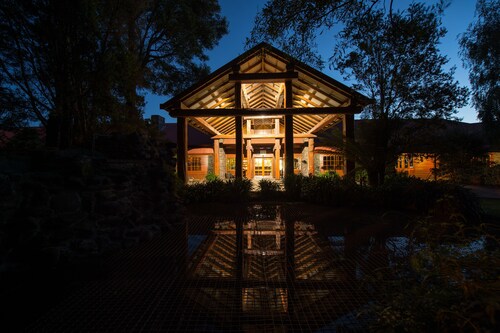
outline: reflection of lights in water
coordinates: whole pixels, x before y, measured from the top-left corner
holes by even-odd
[[[387,249],[391,251],[395,256],[399,257],[403,257],[407,255],[408,255],[409,251],[409,239],[406,237],[388,237],[386,241],[386,245]]]
[[[191,256],[202,243],[207,237],[206,235],[189,235],[188,238],[188,256]]]
[[[252,287],[243,286],[241,302],[243,310],[267,316],[272,312],[284,313],[288,312],[288,287],[289,280],[287,265],[286,237],[287,231],[279,209],[275,207],[256,206],[250,209],[251,218],[243,223],[242,280],[243,284],[251,282]],[[342,284],[346,283],[347,270],[336,260],[341,260],[343,255],[332,250],[316,231],[314,225],[295,220],[294,225],[295,261],[294,280],[312,283],[294,290],[296,300],[309,304],[320,302],[331,296],[332,301],[343,292],[331,289],[320,290],[319,286],[325,289],[324,282],[330,283],[337,282]],[[236,223],[232,220],[215,222],[210,236],[194,235],[189,237],[189,252],[192,261],[188,275],[192,278],[201,280],[210,279],[221,281],[238,278],[237,268]],[[210,299],[197,298],[193,293],[195,302],[208,302],[204,305],[228,301],[215,292],[217,287],[213,287],[212,292],[204,294]],[[335,240],[343,247],[343,236]],[[216,313],[222,310],[211,308]]]
[[[189,235],[188,250],[191,262],[188,266],[186,294],[193,303],[210,313],[210,317],[231,321],[227,314],[235,309],[263,323],[270,324],[277,315],[292,315],[296,323],[312,325],[317,332],[330,331],[335,327],[366,327],[364,319],[360,320],[354,315],[370,301],[370,291],[361,281],[369,274],[381,267],[390,267],[424,248],[423,244],[413,243],[408,237],[400,236],[381,238],[365,234],[361,236],[338,233],[325,238],[318,234],[313,224],[295,220],[293,230],[294,262],[293,279],[290,275],[287,238],[290,232],[280,210],[275,207],[256,206],[248,209],[249,216],[243,220],[218,220],[208,235]],[[486,239],[479,239],[464,245],[440,245],[457,256],[464,256],[484,248]],[[266,331],[248,323],[249,331]],[[237,238],[242,241],[240,253],[236,243]],[[241,232],[243,237],[237,237],[237,223]]]
[[[409,255],[413,252],[417,252],[424,249],[426,247],[425,244],[419,243],[414,243],[410,244],[410,241],[408,237],[388,237],[386,240],[386,246],[389,251],[391,251],[394,256],[399,257],[404,257]],[[452,255],[460,256],[464,256],[472,254],[477,251],[484,249],[486,242],[485,238],[482,237],[478,239],[466,244],[441,244],[440,247],[448,252]]]
[[[344,236],[329,236],[328,239],[333,250],[336,252],[342,253],[344,251],[345,241]]]

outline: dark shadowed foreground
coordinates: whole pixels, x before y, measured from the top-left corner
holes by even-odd
[[[247,206],[198,207],[182,222],[165,235],[109,258],[101,264],[103,271],[100,277],[88,282],[29,326],[28,331],[116,331],[243,332],[281,332],[308,331],[327,332],[340,330],[355,331],[366,329],[370,316],[358,316],[370,302],[372,286],[362,282],[364,277],[379,267],[383,267],[399,259],[403,239],[387,232],[387,223],[375,224],[359,215],[360,222],[346,224],[341,212],[318,212],[314,206],[298,205],[257,205]]]

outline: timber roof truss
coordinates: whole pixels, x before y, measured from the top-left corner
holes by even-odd
[[[315,114],[294,114],[294,134],[313,134],[335,125],[342,120],[342,113],[355,113],[361,111],[361,107],[370,103],[369,99],[350,88],[307,65],[291,57],[266,43],[261,43],[214,72],[205,79],[160,106],[172,114],[177,110],[176,116],[191,109],[196,111],[212,109],[207,116],[187,116],[190,125],[210,135],[235,135],[235,118],[222,111],[220,116],[215,110],[225,110],[235,109],[235,82],[241,82],[241,108],[248,110],[254,110],[257,116],[261,110],[285,109],[285,80],[290,79],[292,83],[293,101],[293,108],[314,108],[319,110],[337,108],[349,107],[349,111],[331,113],[327,112]]]

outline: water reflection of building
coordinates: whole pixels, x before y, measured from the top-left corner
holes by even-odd
[[[287,218],[281,207],[264,208],[260,207],[250,220],[236,219],[217,222],[208,236],[193,255],[188,266],[187,276],[190,287],[185,290],[194,305],[214,316],[214,321],[238,322],[237,326],[245,331],[254,331],[262,329],[261,325],[281,323],[284,330],[306,324],[310,329],[320,329],[358,308],[365,302],[364,296],[359,294],[356,279],[356,263],[344,252],[336,251],[329,242],[318,235],[313,225]]]

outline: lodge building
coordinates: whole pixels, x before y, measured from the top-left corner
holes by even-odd
[[[362,108],[372,100],[321,72],[297,60],[266,43],[261,43],[220,68],[201,81],[162,104],[161,108],[177,120],[177,171],[180,178],[187,182],[188,177],[201,179],[210,172],[221,178],[235,177],[279,179],[286,175],[299,173],[307,175],[334,170],[341,176],[354,170],[354,163],[329,148],[316,146],[317,134],[334,126],[341,126],[344,137],[354,139],[354,115],[361,112]],[[188,149],[188,125],[208,135],[212,141],[211,147]]]

